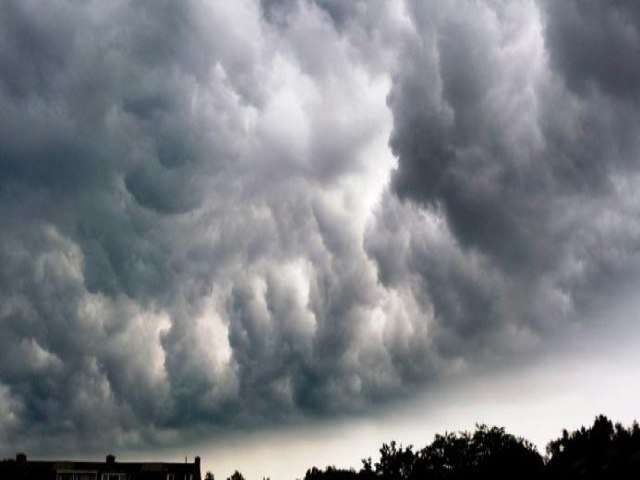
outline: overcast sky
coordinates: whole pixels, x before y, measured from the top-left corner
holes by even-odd
[[[625,421],[640,417],[638,368],[640,251],[640,3],[636,1],[468,0],[158,0],[0,0],[0,454],[12,457],[19,448],[33,457],[101,457],[106,451],[177,456],[200,454],[221,479],[234,461],[244,472],[292,480],[312,464],[353,463],[391,438],[424,445],[437,430],[472,427],[475,420],[503,424],[539,443],[601,411]]]

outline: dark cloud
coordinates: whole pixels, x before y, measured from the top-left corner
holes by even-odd
[[[638,144],[633,133],[638,127],[638,109],[607,98],[634,94],[622,84],[638,83],[633,64],[634,24],[631,4],[623,2],[605,6],[594,2],[543,3],[523,2],[513,6],[491,1],[472,5],[454,2],[435,9],[420,2],[408,2],[417,33],[406,46],[404,56],[413,60],[399,65],[388,100],[395,121],[390,144],[400,163],[393,176],[393,191],[402,199],[417,203],[442,221],[459,251],[459,261],[442,256],[441,247],[420,245],[425,222],[415,219],[413,228],[402,226],[411,240],[400,253],[406,260],[399,263],[389,245],[400,242],[403,235],[396,230],[372,233],[369,248],[381,267],[382,279],[392,283],[405,281],[409,272],[417,276],[437,319],[436,344],[465,358],[487,346],[497,352],[504,341],[519,345],[518,337],[534,341],[575,316],[585,297],[595,295],[591,281],[620,267],[618,254],[629,259],[636,251],[637,206],[629,205],[625,185],[635,182]],[[609,218],[618,228],[605,227],[597,219]],[[614,255],[601,241],[616,246]],[[627,33],[615,33],[625,24]],[[598,55],[609,57],[599,62]]]
[[[340,186],[364,170],[363,152],[376,142],[383,145],[384,106],[370,92],[384,94],[384,82],[363,74],[363,64],[350,66],[351,48],[332,27],[330,17],[304,5],[294,14],[322,37],[296,44],[305,35],[296,22],[280,29],[262,24],[259,6],[249,2],[213,6],[200,2],[123,3],[104,5],[60,1],[45,5],[34,2],[4,2],[0,17],[4,25],[0,53],[0,180],[2,345],[0,368],[3,448],[23,447],[35,453],[55,449],[61,440],[72,449],[98,449],[174,441],[204,429],[271,424],[310,414],[354,411],[390,394],[396,381],[382,344],[367,333],[368,316],[379,304],[374,266],[358,246],[363,226],[354,224],[350,207],[365,208]],[[319,60],[317,70],[307,52]]]
[[[562,75],[570,88],[580,93],[585,93],[594,87],[607,94],[622,98],[637,99],[639,88],[640,67],[636,60],[640,54],[640,6],[634,1],[616,1],[609,4],[593,1],[547,2],[543,2],[546,27],[546,40],[554,69]]]
[[[317,7],[324,13],[330,17],[332,23],[338,28],[343,28],[347,21],[357,17],[357,12],[368,8],[365,2],[343,2],[332,0],[315,0],[307,3],[307,5],[311,4]],[[298,0],[261,0],[260,3],[262,10],[267,20],[277,22],[284,22],[293,11],[306,3]]]
[[[584,297],[619,279],[628,255],[637,250],[638,210],[634,195],[638,120],[632,66],[607,58],[595,65],[572,39],[599,30],[598,51],[620,47],[623,55],[633,56],[633,7],[621,2],[612,7],[498,2],[378,2],[290,1],[81,3],[62,0],[54,2],[5,1],[0,9],[0,447],[47,453],[63,443],[71,449],[97,450],[173,442],[205,432],[273,425],[305,417],[355,413],[410,393],[437,379],[479,363],[525,355],[574,317]],[[394,161],[386,146],[392,120],[391,147],[398,161],[389,189],[385,186]],[[620,84],[612,83],[606,69],[617,71]]]

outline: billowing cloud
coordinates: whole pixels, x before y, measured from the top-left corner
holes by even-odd
[[[424,221],[393,207],[397,225],[373,236],[371,250],[389,284],[406,282],[410,272],[416,276],[447,342],[465,356],[479,348],[473,338],[488,346],[486,335],[520,346],[518,339],[537,341],[558,326],[575,319],[587,299],[596,295],[604,277],[613,282],[637,252],[638,206],[633,190],[636,180],[638,115],[635,107],[617,100],[619,93],[593,70],[589,89],[574,85],[576,78],[587,78],[587,71],[574,72],[566,54],[580,64],[590,53],[576,50],[577,40],[565,22],[602,33],[599,15],[604,8],[578,2],[539,4],[527,1],[509,5],[498,2],[432,4],[409,1],[409,10],[417,31],[404,50],[407,62],[396,71],[388,102],[395,119],[390,144],[400,163],[393,175],[393,192],[442,222],[458,255],[448,260],[440,247],[430,245],[424,233]],[[611,12],[611,30],[621,27],[612,19],[625,16]],[[603,70],[615,79],[631,73]],[[614,43],[601,42],[601,50],[615,51]],[[625,50],[633,49],[631,37]],[[390,225],[383,217],[378,224]]]
[[[533,352],[549,336],[579,317],[588,297],[623,278],[640,237],[636,194],[637,107],[632,57],[637,49],[634,7],[621,1],[609,9],[591,3],[415,2],[369,2],[299,1],[59,2],[7,1],[0,6],[0,326],[0,446],[45,452],[63,443],[73,450],[164,444],[207,432],[277,424],[305,417],[359,412],[413,391],[476,362],[490,362]],[[591,38],[598,31],[599,57],[589,60],[575,37]],[[615,47],[622,53],[617,60],[606,53]],[[618,84],[606,75],[614,69]]]

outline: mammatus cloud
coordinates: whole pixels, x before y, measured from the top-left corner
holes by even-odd
[[[402,282],[410,271],[418,277],[441,326],[464,350],[473,332],[483,335],[509,331],[534,338],[573,317],[585,298],[599,291],[593,285],[623,267],[637,250],[638,206],[633,190],[636,182],[638,110],[617,98],[620,93],[596,77],[586,85],[574,89],[574,77],[587,78],[587,72],[574,73],[563,55],[580,59],[590,54],[575,50],[575,35],[566,32],[565,22],[615,37],[626,14],[610,12],[609,35],[598,20],[601,8],[590,2],[541,3],[525,2],[507,6],[491,2],[470,5],[451,2],[444,6],[415,1],[408,6],[417,34],[405,49],[408,62],[397,70],[388,100],[395,119],[390,144],[400,163],[393,175],[393,190],[401,198],[414,202],[441,219],[467,259],[461,265],[476,266],[473,271],[457,270],[433,254],[439,249],[424,247],[410,230],[405,264],[386,258],[390,244],[398,245],[399,238],[383,237],[382,249],[373,244],[384,275]],[[611,78],[618,78],[618,71],[607,70]],[[614,49],[613,45],[603,42],[601,49]],[[630,74],[620,70],[619,78]]]
[[[204,1],[83,3],[7,1],[0,5],[0,323],[0,445],[47,452],[63,441],[73,450],[171,443],[205,431],[282,423],[309,416],[352,413],[401,396],[477,361],[489,362],[534,351],[547,337],[578,318],[586,298],[623,277],[640,238],[636,184],[638,114],[632,64],[605,54],[615,47],[630,58],[638,48],[635,6],[622,2],[605,8],[594,2],[539,3],[463,2]],[[590,60],[575,39],[597,31],[600,55]],[[605,73],[614,69],[620,84]]]

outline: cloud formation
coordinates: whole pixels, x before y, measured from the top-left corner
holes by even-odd
[[[163,444],[229,428],[272,425],[311,416],[351,414],[402,396],[475,362],[492,362],[532,353],[548,337],[578,318],[590,298],[629,274],[640,236],[637,197],[638,111],[634,57],[639,47],[637,9],[630,1],[604,7],[594,2],[377,2],[292,1],[77,2],[5,1],[0,7],[0,399],[0,446],[21,445],[31,451],[52,451],[61,440],[73,450]],[[583,50],[578,38],[592,39],[595,49]]]
[[[584,78],[587,72],[574,72],[564,55],[580,59],[590,54],[575,50],[575,37],[568,26],[577,8],[585,16],[575,21],[582,28],[600,30],[600,8],[576,1],[574,6],[526,2],[510,5],[491,2],[468,4],[449,2],[443,7],[415,1],[408,6],[417,31],[404,57],[414,59],[397,70],[388,100],[395,119],[390,144],[399,161],[393,176],[393,192],[441,218],[466,259],[460,264],[475,268],[460,278],[452,265],[433,254],[439,249],[420,246],[415,231],[404,234],[413,239],[404,253],[408,259],[402,266],[385,257],[389,244],[399,243],[392,235],[377,249],[383,274],[401,281],[412,271],[420,278],[443,328],[451,331],[464,348],[475,332],[493,335],[506,329],[537,337],[572,318],[585,299],[599,291],[591,284],[624,267],[636,252],[638,204],[632,192],[636,181],[638,109],[616,99],[620,92],[595,79],[588,89],[574,85],[574,78]],[[600,48],[610,51],[615,45],[604,43]],[[611,31],[622,27],[612,22]]]

